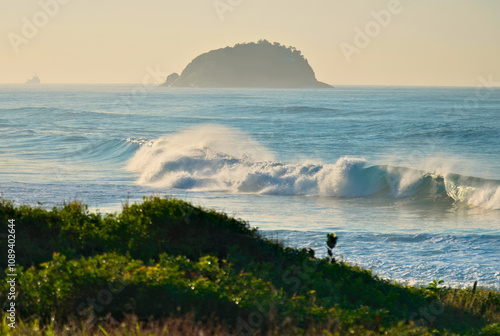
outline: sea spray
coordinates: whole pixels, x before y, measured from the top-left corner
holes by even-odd
[[[144,143],[127,165],[129,170],[138,173],[137,184],[159,188],[175,188],[202,191],[217,191],[279,195],[309,195],[347,198],[375,196],[435,201],[441,199],[489,209],[500,209],[500,181],[477,178],[448,173],[439,173],[402,167],[380,165],[369,166],[364,158],[346,157],[339,158],[335,163],[325,163],[309,160],[301,162],[289,163],[275,161],[271,152],[242,132],[218,125],[205,125],[164,136],[156,140]]]
[[[500,181],[469,177],[456,174],[447,174],[445,177],[445,181],[446,193],[457,202],[465,203],[470,205],[487,209],[498,210],[500,209]]]
[[[209,187],[208,182],[213,181],[211,188],[220,188],[224,185],[224,181],[218,181],[217,176],[225,169],[231,170],[232,166],[240,162],[252,162],[258,159],[264,161],[272,161],[274,157],[269,151],[248,136],[241,132],[218,125],[203,125],[162,137],[142,147],[128,163],[128,170],[140,173],[139,184],[161,187],[171,187],[188,188],[202,186]],[[196,183],[205,180],[206,183]]]

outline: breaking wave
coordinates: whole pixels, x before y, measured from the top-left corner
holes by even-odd
[[[312,161],[293,163],[277,162],[268,150],[252,139],[240,132],[217,125],[205,125],[162,137],[156,140],[144,143],[128,163],[128,170],[138,173],[137,184],[159,188],[172,188],[280,195],[312,195],[345,198],[383,196],[398,198],[441,199],[463,203],[488,209],[500,209],[500,181],[471,177],[450,173],[437,173],[401,167],[379,165],[369,166],[363,158],[342,157],[336,163],[324,163]]]

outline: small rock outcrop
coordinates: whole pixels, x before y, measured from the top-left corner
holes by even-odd
[[[173,83],[179,78],[179,74],[177,73],[173,73],[167,77],[166,82],[162,85],[167,86],[172,86]]]

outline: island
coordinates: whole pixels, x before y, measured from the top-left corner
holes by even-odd
[[[272,43],[266,40],[256,42],[237,44],[233,47],[227,47],[210,51],[198,56],[187,65],[180,75],[176,73],[169,75],[162,86],[173,87],[202,87],[225,88],[332,88],[332,86],[317,80],[314,71],[300,51],[293,47],[287,47],[276,42]]]

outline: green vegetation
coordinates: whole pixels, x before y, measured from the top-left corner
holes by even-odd
[[[4,335],[259,335],[500,335],[500,293],[475,287],[462,290],[441,287],[441,282],[435,281],[427,287],[419,289],[395,284],[372,275],[369,271],[340,262],[332,258],[318,259],[311,250],[288,248],[265,238],[245,222],[176,199],[146,198],[142,204],[125,205],[121,213],[104,215],[89,213],[85,205],[75,202],[50,211],[26,206],[15,207],[11,201],[0,200],[0,223],[3,232],[7,232],[8,219],[16,219],[17,298],[16,305],[19,321],[15,330],[8,327],[5,314],[0,329]],[[0,303],[6,308],[9,287],[4,270],[0,287]],[[325,246],[331,252],[337,240],[336,235],[329,235]],[[0,239],[2,255],[7,255],[7,239]],[[7,267],[7,258],[1,258],[0,267]]]
[[[180,76],[176,73],[171,74],[163,85],[177,87],[203,87],[290,88],[313,87],[331,88],[330,85],[317,81],[313,70],[300,51],[293,47],[287,47],[276,42],[272,43],[266,40],[261,40],[256,43],[245,43],[210,51],[200,55],[191,61],[182,72]]]

